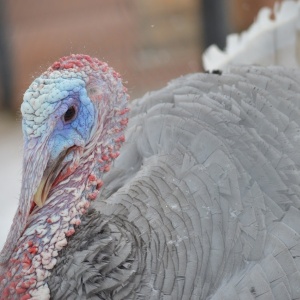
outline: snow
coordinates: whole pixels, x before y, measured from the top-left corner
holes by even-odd
[[[18,196],[20,191],[21,181],[22,159],[22,139],[21,124],[14,118],[1,112],[0,117],[0,250],[2,249],[18,204]]]

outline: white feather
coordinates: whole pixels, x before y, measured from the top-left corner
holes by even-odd
[[[299,66],[300,62],[300,1],[285,1],[280,5],[277,3],[273,9],[274,19],[271,18],[272,10],[265,7],[260,10],[254,23],[245,31],[240,34],[230,34],[227,38],[226,47],[224,51],[221,50],[215,45],[210,46],[203,54],[203,65],[206,70],[224,69],[228,66],[234,64],[248,64],[271,65],[280,65],[290,67]]]

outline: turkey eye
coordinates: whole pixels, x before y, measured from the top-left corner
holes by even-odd
[[[76,115],[76,108],[73,106],[72,106],[65,112],[64,117],[64,121],[67,122],[68,122],[74,119]]]

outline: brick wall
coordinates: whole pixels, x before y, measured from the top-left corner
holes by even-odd
[[[86,53],[106,61],[122,74],[132,98],[139,96],[149,90],[157,89],[163,86],[170,80],[183,74],[201,70],[201,40],[202,34],[200,8],[201,0],[95,0],[77,1],[53,0],[49,2],[32,0],[24,1],[7,1],[11,55],[13,64],[13,108],[18,111],[25,90],[33,79],[48,67],[53,61],[62,56],[72,53]],[[229,18],[232,22],[234,30],[242,30],[252,22],[259,7],[266,4],[272,5],[274,0],[229,0]]]
[[[231,25],[233,31],[238,32],[246,29],[252,23],[260,8],[267,6],[273,9],[275,2],[280,2],[283,0],[229,0],[229,18]]]
[[[200,54],[197,16],[195,12],[196,0],[157,1],[145,0],[109,0],[65,1],[55,0],[48,2],[32,0],[24,1],[10,1],[8,7],[10,23],[10,37],[12,45],[14,108],[18,109],[24,92],[32,80],[48,67],[53,61],[62,56],[72,53],[86,53],[106,61],[121,73],[133,98],[141,95],[146,91],[164,86],[169,80],[182,74],[198,71],[200,67]]]

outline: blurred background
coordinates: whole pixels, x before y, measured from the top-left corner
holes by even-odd
[[[188,73],[202,71],[201,56],[204,49],[214,42],[223,49],[227,33],[243,31],[252,23],[259,9],[263,6],[273,7],[275,0],[126,0],[95,0],[77,1],[53,0],[49,2],[32,0],[20,1],[10,1],[0,0],[0,249],[5,238],[10,223],[17,206],[21,177],[22,133],[21,133],[19,109],[23,94],[33,79],[60,57],[74,53],[85,53],[105,61],[121,74],[132,98],[141,97],[145,92],[163,87],[169,80]]]

